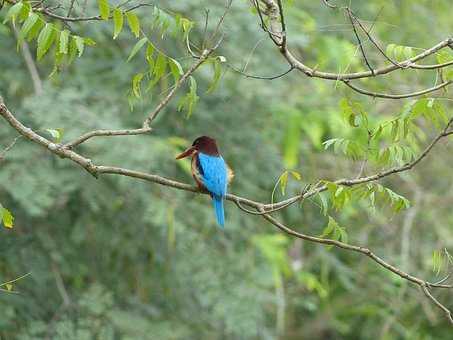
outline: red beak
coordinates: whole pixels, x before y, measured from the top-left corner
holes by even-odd
[[[183,152],[176,156],[176,159],[180,159],[188,157],[193,155],[196,151],[197,150],[193,147],[190,147]]]

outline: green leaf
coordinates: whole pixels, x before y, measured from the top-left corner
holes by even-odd
[[[98,6],[100,15],[103,20],[109,20],[110,8],[108,1],[109,0],[98,0]]]
[[[56,50],[54,61],[54,66],[51,73],[49,74],[49,78],[51,78],[55,76],[60,70],[60,67],[63,61],[65,55],[64,54],[57,51]]]
[[[341,186],[339,186],[335,192],[334,197],[339,197],[341,194],[345,189],[345,187]]]
[[[221,77],[221,73],[222,69],[221,66],[221,62],[218,58],[214,58],[213,63],[214,72],[213,79],[207,91],[207,93],[211,93],[212,92],[217,88],[219,81]]]
[[[186,108],[187,112],[186,118],[190,118],[199,98],[197,95],[197,84],[195,79],[191,75],[189,79],[190,83],[189,88],[189,93],[188,93],[182,98],[181,99],[178,104],[178,111],[180,111],[184,108]]]
[[[322,233],[319,237],[322,238],[324,238],[333,233],[334,231],[338,226],[337,222],[330,216],[328,216],[328,223],[326,227],[324,229]]]
[[[299,181],[302,179],[302,175],[299,172],[295,171],[290,171],[290,172],[295,179]]]
[[[78,36],[73,36],[73,40],[75,44],[76,48],[78,52],[78,57],[81,57],[84,51],[85,38]]]
[[[43,20],[37,20],[34,25],[30,28],[28,35],[26,37],[27,41],[31,42],[31,41],[37,37],[41,30],[45,25],[44,21]],[[38,19],[40,18],[39,14],[38,16]]]
[[[183,30],[183,32],[187,34],[192,28],[194,24],[194,23],[189,20],[185,18],[181,18],[180,22]]]
[[[119,8],[115,8],[113,12],[114,28],[113,40],[114,38],[115,40],[122,30],[123,26],[123,13]]]
[[[197,90],[197,83],[194,77],[191,76],[190,79],[190,85],[189,90],[190,88],[189,96],[189,100],[187,114],[188,119],[191,115],[195,106],[198,101]]]
[[[409,59],[413,57],[414,55],[412,48],[408,46],[405,46],[403,50],[403,54],[405,58],[405,59]]]
[[[452,60],[453,60],[453,53],[450,52],[452,51],[445,50],[441,50],[436,53],[436,58],[438,63],[440,64],[448,62]]]
[[[20,20],[18,21],[23,21],[27,19],[28,18],[31,11],[31,6],[29,2],[23,2],[24,5],[22,7],[19,13],[18,17]]]
[[[328,223],[326,227],[324,228],[323,233],[319,237],[324,238],[330,235],[331,235],[331,239],[340,241],[346,243],[348,242],[348,235],[345,228],[338,225],[338,224],[329,214],[328,219]]]
[[[85,37],[84,40],[85,45],[90,46],[95,46],[96,44],[96,42],[92,39],[88,37]]]
[[[151,77],[152,75],[154,70],[155,62],[153,58],[154,46],[153,44],[149,43],[146,50],[145,57],[148,63],[149,69],[149,73]],[[150,84],[150,88],[149,86],[148,90],[151,89],[154,84],[151,80]]]
[[[148,40],[145,36],[144,38],[143,38],[137,42],[131,51],[131,52],[128,58],[127,57],[127,62],[129,62],[139,51],[145,44]]]
[[[340,107],[342,111],[343,117],[349,124],[352,127],[358,127],[361,125],[368,126],[368,120],[367,113],[364,109],[363,105],[359,102],[350,100],[346,98],[342,98],[340,102]]]
[[[345,228],[343,227],[338,227],[339,234],[339,238],[338,238],[341,242],[348,243],[348,235]]]
[[[438,275],[439,275],[440,271],[441,271],[444,264],[444,260],[442,254],[440,250],[435,250],[433,253],[432,259],[433,267],[433,272],[437,273],[435,274]]]
[[[3,22],[3,24],[7,23],[10,20],[12,20],[14,24],[16,16],[20,13],[24,5],[24,3],[22,2],[18,2],[11,7],[10,7],[7,13]]]
[[[47,23],[40,33],[37,40],[37,59],[39,60],[45,55],[52,45],[53,41],[55,37],[55,28],[53,24],[49,23]]]
[[[148,62],[148,63],[152,63],[154,66],[154,62],[153,55],[155,49],[154,45],[150,42],[148,42],[147,48],[146,50],[145,57]]]
[[[328,209],[328,199],[325,194],[321,193],[318,194],[320,199],[321,205],[321,213],[325,216],[327,215]]]
[[[61,31],[59,41],[59,52],[63,54],[67,54],[68,52],[68,46],[70,33],[69,31],[65,29],[66,30]]]
[[[286,188],[288,181],[288,171],[285,171],[280,177],[279,181],[280,183],[280,188],[282,195],[285,195]]]
[[[183,70],[179,62],[172,58],[169,58],[168,61],[169,66],[172,73],[173,77],[176,83],[180,78],[182,74],[183,76]]]
[[[3,225],[7,228],[12,228],[13,226],[14,218],[10,211],[9,210],[5,208],[0,206],[1,211],[1,218],[3,222]]]
[[[394,55],[396,59],[400,61],[404,58],[403,55],[404,47],[400,45],[397,45],[394,50]]]
[[[19,40],[21,41],[26,38],[29,33],[38,20],[39,18],[38,14],[34,13],[30,14],[23,24],[19,34]]]
[[[135,97],[140,98],[141,96],[141,82],[144,76],[144,74],[142,73],[138,73],[133,77],[132,84],[132,90]]]
[[[53,137],[55,142],[58,143],[60,142],[63,134],[63,129],[61,128],[57,128],[59,129],[46,129],[47,132]]]
[[[396,45],[394,44],[389,44],[388,46],[387,44],[386,50],[386,54],[389,58],[393,58],[394,56],[394,52]]]
[[[167,58],[164,54],[160,53],[159,53],[157,57],[156,62],[154,66],[153,75],[154,76],[153,83],[155,83],[165,74],[167,67]]]
[[[136,14],[131,11],[128,11],[126,14],[128,25],[131,31],[135,36],[137,38],[139,38],[140,32],[140,22]]]

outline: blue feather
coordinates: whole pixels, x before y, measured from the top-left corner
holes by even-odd
[[[227,191],[227,167],[225,162],[221,156],[212,156],[204,154],[200,152],[198,155],[199,162],[201,169],[200,173],[202,174],[202,181],[207,190],[211,193],[218,223],[222,226],[224,225],[224,213],[223,200]]]
[[[216,214],[217,221],[220,226],[223,227],[224,227],[224,211],[223,198],[221,198],[214,196],[213,199],[213,203]]]

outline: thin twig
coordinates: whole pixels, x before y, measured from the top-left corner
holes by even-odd
[[[70,149],[78,145],[83,143],[89,139],[94,137],[103,136],[127,136],[144,134],[153,130],[149,127],[134,129],[112,130],[96,130],[88,132],[82,135],[73,141],[65,144],[62,147]]]
[[[23,137],[24,136],[20,135],[16,137],[15,137],[13,141],[5,147],[5,148],[0,154],[0,162],[1,162],[5,159],[6,153],[12,149],[19,139]]]
[[[264,80],[272,80],[280,78],[288,74],[289,73],[295,69],[292,67],[280,74],[273,76],[262,76],[252,75],[244,72],[236,68],[230,64],[227,64],[227,67],[240,74],[247,78],[257,79]]]
[[[374,70],[370,64],[367,57],[360,38],[358,32],[357,32],[354,20],[350,11],[347,11],[348,17],[351,23],[353,30],[354,33],[358,42],[361,53],[364,59],[367,66],[371,72],[373,77],[374,75]]]
[[[75,0],[71,0],[70,6],[69,8],[66,16],[69,17],[71,16],[72,11],[74,7]]]
[[[337,6],[330,3],[329,0],[322,0],[325,5],[332,9],[337,9]]]
[[[386,59],[395,66],[399,68],[403,68],[408,67],[395,61],[388,56],[383,50],[373,37],[369,32],[362,24],[358,17],[353,14],[349,7],[346,10],[351,19],[355,21],[366,35],[371,42]]]
[[[442,88],[449,86],[453,81],[447,81],[435,86],[422,90],[414,92],[403,94],[392,94],[373,92],[366,90],[360,88],[354,85],[352,85],[350,81],[343,81],[346,85],[355,91],[359,93],[373,97],[376,97],[388,99],[399,99],[415,97],[419,96],[436,91]]]
[[[445,313],[448,319],[453,326],[453,315],[451,311],[445,306],[441,303],[431,294],[427,285],[425,284],[423,285],[421,285],[421,287],[426,296],[438,307]]]

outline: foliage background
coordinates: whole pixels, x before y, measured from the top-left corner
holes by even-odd
[[[442,314],[424,298],[421,292],[363,257],[285,237],[258,218],[243,213],[227,202],[227,225],[225,231],[217,229],[210,204],[206,197],[115,176],[96,179],[78,168],[21,138],[0,165],[0,201],[15,214],[15,228],[0,230],[0,282],[32,272],[13,287],[20,294],[0,293],[0,336],[5,339],[258,339],[355,339],[448,339],[452,332]],[[295,72],[274,81],[248,79],[224,66],[222,78],[216,91],[206,94],[214,73],[209,65],[196,72],[200,101],[189,120],[178,110],[176,99],[154,123],[155,131],[145,136],[94,139],[81,148],[99,163],[153,172],[191,183],[187,168],[174,160],[174,155],[199,134],[216,136],[226,159],[237,174],[230,192],[268,202],[277,179],[287,168],[296,170],[303,175],[302,183],[291,179],[286,194],[299,190],[304,183],[347,177],[358,172],[361,163],[325,149],[321,143],[331,138],[361,138],[342,118],[340,102],[343,97],[360,102],[375,125],[400,113],[411,100],[395,101],[359,97],[335,82],[310,79]],[[112,23],[73,24],[72,28],[98,43],[62,72],[49,79],[53,65],[50,57],[37,64],[44,83],[44,94],[34,95],[32,84],[9,24],[0,25],[0,93],[26,124],[37,129],[63,128],[66,141],[94,128],[137,127],[159,98],[161,84],[138,100],[132,112],[127,99],[132,76],[142,67],[143,57],[125,63],[135,40],[126,30],[112,42]],[[397,214],[385,207],[372,209],[362,202],[351,204],[332,214],[348,232],[350,242],[365,244],[406,271],[434,281],[432,251],[453,248],[452,227],[453,176],[451,170],[452,143],[445,142],[413,171],[387,180],[384,184],[411,200],[412,207]],[[363,69],[348,19],[314,2],[288,6],[289,41],[293,49],[301,53],[308,64],[335,71]],[[453,32],[450,1],[352,1],[358,15],[371,21],[380,12],[373,31],[384,44],[394,43],[419,48],[433,45]],[[236,1],[224,27],[226,37],[219,51],[231,64],[240,67],[249,59],[247,72],[260,75],[272,75],[285,70],[284,60],[261,31],[247,1]],[[309,234],[320,235],[328,222],[315,198],[280,214],[286,223]],[[212,18],[220,16],[224,4],[210,1],[161,2],[157,5],[181,13],[197,23],[192,38],[200,39],[206,7]],[[433,82],[434,74],[398,72],[383,80],[366,80],[366,87],[378,91],[389,88],[396,93],[407,92]],[[190,61],[183,43],[167,37],[157,44],[185,66]],[[3,121],[0,126],[0,141],[5,147],[16,135]],[[152,15],[151,8],[137,11],[143,21]],[[451,117],[452,100],[440,100]],[[372,50],[371,61],[382,64],[384,59]],[[437,128],[426,124],[427,142]],[[447,98],[450,94],[441,92],[436,95]],[[253,54],[250,49],[260,40]],[[438,294],[448,300],[447,292]]]

